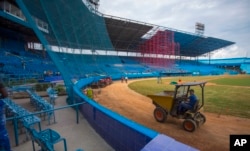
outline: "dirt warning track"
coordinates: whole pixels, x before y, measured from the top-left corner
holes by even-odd
[[[230,134],[250,134],[250,119],[221,115],[205,112],[205,115],[207,120],[205,124],[198,128],[195,132],[191,133],[183,130],[182,125],[182,120],[170,117],[169,115],[165,123],[160,123],[155,120],[153,116],[153,111],[155,107],[152,103],[151,99],[147,97],[137,93],[127,87],[128,84],[117,81],[110,85],[104,88],[102,88],[101,93],[95,94],[95,100],[99,103],[108,108],[124,116],[137,122],[150,128],[173,138],[185,144],[189,145],[198,149],[202,151],[209,151],[213,150],[228,151],[229,149],[229,138]]]

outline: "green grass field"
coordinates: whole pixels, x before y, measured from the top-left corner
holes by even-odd
[[[205,88],[205,102],[204,111],[214,113],[226,115],[238,116],[239,117],[250,118],[250,75],[236,75],[232,76],[226,75],[221,76],[205,76],[197,77],[199,76],[191,77],[170,77],[162,78],[162,83],[158,84],[157,82],[157,78],[153,79],[148,79],[134,82],[129,84],[129,87],[135,91],[144,95],[153,94],[160,92],[164,90],[174,90],[175,86],[170,84],[170,82],[175,81],[177,82],[180,78],[182,82],[193,81],[207,81]],[[198,97],[200,96],[199,88],[197,87],[195,90]]]

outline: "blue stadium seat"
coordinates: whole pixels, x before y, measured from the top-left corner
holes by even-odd
[[[58,143],[62,141],[64,146],[64,151],[67,151],[67,146],[66,139],[61,137],[59,133],[57,131],[50,129],[46,129],[39,132],[38,132],[34,129],[28,126],[25,126],[30,136],[32,141],[33,151],[35,151],[35,147],[34,142],[35,142],[40,146],[42,150],[49,151],[54,151],[54,144]]]

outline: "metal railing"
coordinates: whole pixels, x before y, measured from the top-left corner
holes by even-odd
[[[76,105],[75,111],[76,109],[76,122],[78,125],[79,121],[79,115],[78,106],[86,103],[87,102],[82,102],[80,103],[76,103],[71,105],[63,106],[56,108],[55,108],[51,110],[46,110],[32,113],[28,115],[18,116],[17,116],[6,118],[6,121],[8,121],[12,120],[14,124],[14,128],[15,142],[16,146],[20,145],[19,144],[18,131],[18,126],[17,124],[18,120],[27,116],[30,116],[44,113],[48,112],[52,112],[52,111],[54,112],[55,110],[59,110],[71,107],[75,107]]]

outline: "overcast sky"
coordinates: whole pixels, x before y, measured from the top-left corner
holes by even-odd
[[[131,19],[144,22],[149,23],[193,33],[195,32],[195,23],[198,22],[205,24],[205,30],[204,35],[207,36],[226,40],[235,42],[237,44],[215,51],[212,56],[213,59],[218,58],[225,58],[250,57],[250,15],[250,0],[112,0],[100,0],[99,11],[105,14],[110,15]]]

